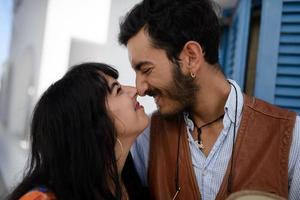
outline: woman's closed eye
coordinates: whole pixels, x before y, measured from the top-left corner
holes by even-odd
[[[117,90],[116,93],[118,95],[122,94],[123,92],[122,86],[120,84],[117,89],[115,90]]]
[[[110,93],[117,95],[121,94],[123,90],[122,91],[122,86],[117,82],[113,82],[110,87]]]

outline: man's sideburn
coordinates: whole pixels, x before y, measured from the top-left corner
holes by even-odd
[[[174,111],[167,113],[161,113],[162,116],[167,119],[172,119],[178,115],[179,114],[186,110],[188,110],[195,105],[196,101],[196,94],[199,88],[195,83],[195,79],[190,76],[191,75],[186,75],[182,73],[180,65],[178,61],[175,61],[173,65],[172,76],[172,80],[169,84],[164,91],[165,95],[170,99],[177,102],[179,106],[174,109]]]

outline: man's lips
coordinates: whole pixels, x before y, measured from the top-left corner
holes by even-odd
[[[158,105],[159,104],[160,96],[156,95],[155,94],[154,99],[156,104]]]

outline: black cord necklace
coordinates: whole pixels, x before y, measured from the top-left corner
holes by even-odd
[[[230,194],[232,193],[232,190],[234,171],[233,172],[234,166],[233,157],[235,149],[235,140],[237,124],[237,119],[238,99],[238,94],[237,89],[235,86],[235,85],[228,81],[229,84],[233,86],[235,93],[235,106],[234,125],[232,147],[231,155],[230,168],[229,176],[227,180],[228,184],[227,185],[227,193]],[[180,144],[180,138],[181,134],[178,134],[177,154],[176,164],[175,175],[175,194],[172,200],[176,199],[181,189],[179,182],[179,164]],[[224,114],[223,114],[215,120],[209,123],[214,123],[214,122],[219,120],[219,119],[224,117]],[[201,125],[200,130],[200,135],[198,131],[198,142],[199,140],[199,135],[201,136],[201,128],[203,128]],[[192,120],[195,126],[196,124],[194,122],[192,118]],[[197,129],[199,129],[197,126]],[[201,141],[201,137],[200,138]]]
[[[204,149],[203,141],[201,140],[202,128],[206,127],[218,121],[224,117],[224,114],[223,114],[214,120],[203,125],[199,127],[198,127],[193,119],[192,120],[194,124],[194,125],[197,129],[197,141],[199,149],[202,150]]]

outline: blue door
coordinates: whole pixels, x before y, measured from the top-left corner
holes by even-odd
[[[261,24],[259,42],[258,56],[256,73],[255,92],[255,96],[265,100],[271,103],[298,112],[300,115],[300,0],[263,0],[262,3]]]

